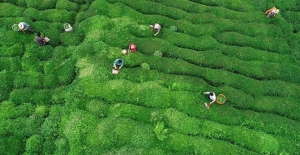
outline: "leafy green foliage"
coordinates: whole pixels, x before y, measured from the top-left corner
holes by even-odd
[[[27,138],[26,145],[26,153],[31,154],[40,154],[42,150],[42,137],[39,135],[32,135],[28,140]]]
[[[166,138],[167,138],[166,133],[167,133],[167,129],[164,129],[164,123],[162,122],[158,122],[155,127],[154,132],[155,132],[158,139],[162,141]]]
[[[2,0],[0,6],[0,87],[0,154],[143,154],[294,154],[299,154],[299,90],[299,62],[300,58],[299,15],[299,2],[294,0],[287,1],[279,0],[272,2],[265,0],[244,1],[240,0],[222,0],[216,1],[204,0],[86,0]],[[217,94],[226,94],[226,103],[222,105],[213,104],[208,111],[202,103],[210,101],[203,91],[213,91]],[[13,31],[11,26],[22,21],[29,23],[36,33]],[[37,31],[51,39],[47,46],[39,46],[34,40]],[[118,75],[111,74],[113,63],[116,58],[123,59],[125,63]],[[274,6],[280,9],[280,13],[274,18],[267,18],[263,12]],[[158,36],[153,36],[154,32],[150,31],[149,24],[159,23],[163,26]],[[121,51],[127,48],[130,43],[137,44],[137,51],[124,56]],[[67,33],[64,29],[64,23],[70,23],[74,30]],[[155,57],[156,50],[162,53]],[[178,30],[171,29],[174,25]]]

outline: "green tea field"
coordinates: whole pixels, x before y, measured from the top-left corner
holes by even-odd
[[[300,0],[116,0],[0,0],[0,155],[188,155],[300,155]],[[222,104],[213,103],[208,110],[203,105],[211,100],[203,92],[213,91],[226,96],[226,102]],[[14,31],[11,26],[26,21],[35,32]],[[36,31],[51,39],[46,46],[39,46],[35,41]],[[113,64],[116,59],[124,59],[124,65],[118,74],[112,74]],[[123,56],[122,50],[127,49],[130,43],[137,44],[137,51]],[[274,17],[267,17],[264,12],[274,6],[281,11]],[[149,26],[158,23],[162,26],[160,33],[155,37]],[[69,23],[74,30],[65,32],[64,23]]]

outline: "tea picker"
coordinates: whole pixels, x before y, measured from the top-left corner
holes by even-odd
[[[116,59],[114,62],[113,67],[114,67],[112,71],[113,74],[118,74],[120,70],[124,64],[124,61],[121,59]]]
[[[132,43],[130,44],[129,44],[128,48],[128,52],[136,52],[137,48],[137,45],[136,45]]]
[[[25,30],[26,32],[27,30],[31,32],[35,32],[34,31],[30,26],[28,23],[24,22],[20,22],[18,25],[18,31],[23,31],[25,34]],[[13,24],[13,29],[15,29],[15,27]]]
[[[206,108],[209,109],[211,104],[215,102],[218,104],[222,104],[224,103],[226,99],[224,95],[223,94],[219,94],[217,97],[216,94],[213,92],[204,92],[204,94],[208,94],[211,101],[212,102],[207,103],[209,104],[205,103],[204,103]]]
[[[45,44],[51,40],[47,37],[45,37],[41,36],[41,33],[39,32],[37,32],[37,36],[35,37],[35,41],[41,46],[47,45]]]
[[[161,25],[157,23],[153,24],[155,25],[149,25],[152,31],[153,30],[157,31],[154,35],[155,37],[158,33],[159,34],[161,27]]]
[[[268,17],[275,17],[277,13],[278,14],[279,13],[279,9],[275,8],[277,7],[272,7],[272,8],[266,11],[265,13],[267,16]]]

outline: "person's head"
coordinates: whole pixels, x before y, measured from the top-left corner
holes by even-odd
[[[37,32],[37,36],[40,37],[41,37],[41,33],[39,32]]]
[[[212,96],[213,96],[213,92],[210,92],[209,95]]]
[[[24,24],[22,23],[20,23],[18,24],[19,30],[22,30],[24,28]]]

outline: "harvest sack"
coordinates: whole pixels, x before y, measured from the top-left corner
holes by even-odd
[[[112,74],[118,74],[119,71],[115,69],[112,69]]]
[[[49,42],[51,40],[47,37],[44,37],[45,42]]]

